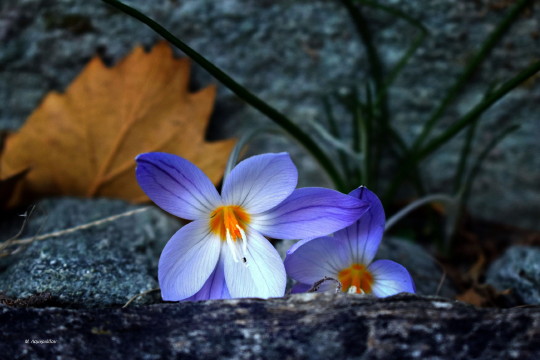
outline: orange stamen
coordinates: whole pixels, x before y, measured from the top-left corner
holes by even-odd
[[[235,205],[230,205],[228,206],[223,206],[219,207],[212,212],[210,218],[210,228],[212,232],[220,236],[222,241],[227,241],[227,231],[228,231],[232,240],[242,239],[242,232],[246,227],[250,220],[250,216],[242,207]]]
[[[349,292],[349,291],[361,294],[364,293],[369,294],[372,290],[373,280],[374,282],[373,276],[369,270],[367,270],[366,266],[361,264],[354,264],[349,267],[339,272],[338,279],[341,283],[343,292]]]

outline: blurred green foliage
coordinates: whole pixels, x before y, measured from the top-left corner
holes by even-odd
[[[350,15],[367,54],[369,69],[369,78],[362,85],[345,96],[335,95],[323,100],[328,124],[315,124],[314,128],[333,148],[328,150],[291,120],[248,90],[160,25],[140,12],[116,0],[102,0],[107,3],[143,22],[185,53],[242,99],[265,115],[306,148],[326,172],[338,190],[348,192],[362,183],[381,195],[385,205],[393,204],[400,188],[412,185],[420,199],[406,210],[410,211],[430,201],[444,201],[452,210],[450,223],[454,223],[468,196],[473,181],[481,166],[482,161],[493,147],[506,136],[517,129],[519,125],[515,124],[504,129],[481,151],[479,156],[472,160],[471,148],[475,138],[477,125],[485,111],[515,88],[540,71],[540,61],[535,61],[511,78],[495,86],[486,86],[485,96],[463,116],[436,135],[431,134],[446,111],[469,83],[472,77],[522,12],[532,4],[532,0],[518,0],[482,44],[464,67],[462,72],[424,123],[419,135],[408,145],[393,125],[391,113],[388,108],[388,90],[412,56],[429,33],[422,23],[397,8],[386,6],[372,0],[340,0]],[[384,68],[367,19],[363,15],[366,6],[391,14],[398,20],[407,22],[418,31],[408,49],[391,69]],[[421,164],[424,159],[442,147],[463,130],[467,133],[456,169],[452,193],[446,195],[426,196],[421,175]],[[333,115],[335,100],[347,108],[351,115],[352,139],[347,139]],[[383,164],[379,160],[383,153],[391,162],[396,170],[389,181],[379,182]],[[239,141],[240,146],[245,145],[246,141]],[[339,161],[332,161],[336,154]]]

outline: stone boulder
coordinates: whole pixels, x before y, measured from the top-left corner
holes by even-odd
[[[155,359],[160,358],[204,359],[431,359],[490,359],[509,359],[532,360],[540,358],[540,312],[539,308],[482,309],[447,299],[403,294],[383,299],[347,294],[315,294],[311,293],[266,300],[254,299],[226,300],[150,305],[138,307],[78,310],[55,308],[16,308],[0,305],[0,330],[2,334],[0,353],[6,358],[44,359],[59,358]]]
[[[157,280],[157,263],[162,249],[168,240],[180,227],[180,223],[155,208],[130,205],[121,200],[62,198],[46,200],[40,203],[34,215],[30,215],[30,220],[24,236],[28,238],[64,230],[62,235],[34,241],[22,249],[16,254],[0,259],[0,291],[9,297],[22,298],[47,291],[58,303],[68,307],[100,307],[125,304],[132,296],[159,287]],[[106,221],[75,231],[64,231],[71,228],[89,223],[127,212],[133,212],[112,221]],[[152,297],[140,298],[148,302]]]

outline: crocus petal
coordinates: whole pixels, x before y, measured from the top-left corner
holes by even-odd
[[[197,220],[186,225],[176,232],[166,245],[160,257],[158,269],[158,276],[162,294],[162,298],[167,301],[175,301],[182,300],[191,296],[200,290],[214,271],[217,264],[220,252],[221,243],[220,239],[210,232],[207,220]]]
[[[249,229],[247,233],[248,242],[245,256],[247,263],[245,264],[241,261],[235,262],[228,246],[223,246],[222,253],[224,259],[226,284],[232,297],[257,297],[261,298],[276,297],[280,297],[284,295],[286,283],[286,275],[282,260],[275,248],[271,245],[269,241],[252,229]]]
[[[312,285],[311,285],[298,282],[296,283],[295,283],[291,289],[290,293],[293,294],[301,293],[305,293],[312,288]]]
[[[284,263],[287,274],[296,281],[307,284],[312,284],[326,277],[337,278],[339,271],[351,265],[347,261],[348,257],[344,248],[331,237],[320,237],[307,242],[297,248],[294,252],[287,254]]]
[[[252,226],[265,236],[281,239],[289,239],[312,238],[326,235],[350,225],[358,219],[369,207],[368,202],[329,189],[321,188],[302,188],[296,190],[282,203],[270,210],[252,217]]]
[[[226,178],[222,190],[222,197],[226,205],[241,205],[249,214],[254,214],[262,212],[272,208],[281,202],[291,194],[296,186],[298,177],[297,170],[287,153],[281,153],[277,154],[264,154],[251,157],[239,163]]]
[[[139,185],[152,201],[164,210],[179,217],[190,220],[194,220],[208,214],[221,203],[220,196],[211,181],[199,168],[187,160],[172,154],[153,152],[138,155],[136,159],[137,163],[136,174]]]
[[[374,281],[372,288],[372,293],[378,297],[384,297],[394,295],[403,292],[415,293],[414,283],[408,271],[401,265],[389,260],[377,260],[371,264],[368,268],[372,275],[373,275]]]
[[[313,240],[313,238],[310,238],[306,239],[300,240],[295,243],[287,250],[286,255],[290,255],[291,254],[306,243],[312,240]]]
[[[370,264],[375,256],[383,236],[385,221],[385,214],[382,204],[377,196],[365,187],[361,187],[348,194],[351,196],[366,201],[370,204],[370,208],[358,221],[344,229],[339,231],[334,234],[336,240],[345,242],[348,244],[351,263]]]
[[[194,295],[184,300],[189,301],[196,301],[214,299],[226,299],[230,298],[230,294],[226,285],[224,273],[224,264],[223,257],[220,256],[218,263],[213,272],[200,290]]]

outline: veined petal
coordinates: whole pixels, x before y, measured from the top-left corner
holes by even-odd
[[[375,256],[383,236],[385,221],[385,214],[382,204],[377,196],[365,187],[360,187],[349,194],[349,195],[368,202],[370,206],[369,210],[361,216],[359,220],[350,226],[334,233],[336,240],[345,242],[349,248],[350,260],[353,263],[357,263],[369,265]]]
[[[200,290],[194,295],[190,297],[185,299],[185,301],[195,301],[215,299],[227,299],[231,297],[227,288],[224,275],[224,263],[223,258],[224,257],[220,256],[218,263],[213,272]]]
[[[136,175],[139,185],[150,198],[154,202],[165,211],[184,219],[194,220],[208,214],[221,203],[220,196],[211,181],[199,168],[187,160],[172,154],[153,152],[141,154],[136,157],[137,164]]]
[[[264,154],[251,157],[239,163],[226,178],[222,190],[222,197],[225,204],[242,206],[249,214],[256,214],[268,210],[280,203],[292,193],[296,186],[298,177],[297,170],[287,153],[281,153],[277,154]]]
[[[230,250],[227,246],[223,246],[222,250],[222,254],[224,258],[225,274],[226,281],[230,294],[233,298],[244,297],[256,297],[260,298],[279,297],[284,295],[286,284],[286,275],[282,260],[276,250],[267,239],[252,229],[248,229],[247,236],[248,241],[245,256],[247,262],[235,262]]]
[[[311,285],[298,282],[292,286],[290,293],[293,294],[301,293],[305,293],[312,288],[312,285]]]
[[[342,246],[331,237],[321,237],[309,241],[298,247],[292,253],[288,253],[284,261],[285,268],[288,275],[299,282],[312,285],[326,276],[336,278],[339,272],[350,265],[347,254]]]
[[[388,260],[377,260],[370,265],[368,269],[373,276],[373,280],[372,293],[378,297],[384,297],[394,295],[403,292],[415,293],[415,287],[412,278],[407,270],[401,265],[395,262]]]
[[[274,208],[263,213],[252,216],[252,226],[265,236],[281,239],[289,239],[312,238],[327,235],[350,225],[368,210],[369,203],[333,190],[322,188],[302,188],[296,190],[284,201]]]
[[[158,268],[158,276],[162,294],[162,298],[167,301],[176,301],[185,299],[193,295],[200,290],[211,275],[216,267],[220,253],[221,243],[220,239],[210,232],[207,220],[197,220],[186,225],[176,232],[166,245],[160,257]]]
[[[306,243],[314,239],[315,238],[309,238],[307,239],[303,239],[295,243],[287,250],[286,254],[287,256],[291,254],[297,250],[298,248],[302,246]]]

